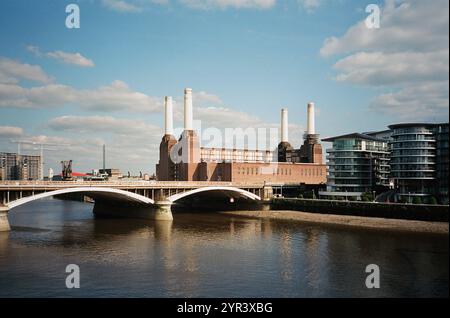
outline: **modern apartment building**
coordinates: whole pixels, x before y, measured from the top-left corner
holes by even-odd
[[[439,202],[445,204],[449,204],[449,123],[437,125],[435,129],[437,141],[437,149],[436,151],[437,155],[436,159],[437,165],[437,189],[436,194]]]
[[[327,142],[332,142],[332,148],[327,150],[328,170],[328,174],[327,191],[319,193],[323,197],[338,197],[355,198],[360,199],[364,193],[382,192],[388,189],[389,185],[389,163],[390,157],[388,140],[374,137],[368,134],[352,133],[353,134],[344,135],[321,140]]]
[[[14,153],[10,153],[0,152],[0,180],[38,180],[42,179],[41,172],[41,157],[33,155],[21,155]]]
[[[397,191],[397,199],[401,201],[412,202],[417,201],[428,203],[433,203],[432,197],[436,198],[438,202],[448,204],[448,165],[449,161],[448,156],[449,124],[409,123],[404,124],[399,124],[388,126],[393,131],[391,143],[392,144],[391,165],[391,175],[394,180]]]

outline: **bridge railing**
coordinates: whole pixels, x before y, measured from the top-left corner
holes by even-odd
[[[91,186],[100,186],[107,187],[105,186],[119,187],[123,186],[138,187],[193,187],[216,186],[248,187],[263,187],[265,183],[227,182],[211,182],[197,181],[193,182],[189,181],[156,181],[134,180],[119,180],[97,181],[85,181],[81,180],[71,181],[41,181],[35,180],[31,181],[27,180],[8,180],[6,181],[0,181],[0,187],[41,187],[61,187],[84,186],[82,187]]]

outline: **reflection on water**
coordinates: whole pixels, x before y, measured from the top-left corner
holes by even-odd
[[[118,219],[94,219],[91,204],[48,199],[14,209],[9,216],[12,232],[0,234],[0,297],[78,296],[97,297],[121,296],[126,297],[342,297],[346,296],[367,297],[383,296],[387,297],[448,296],[448,237],[351,229],[302,224],[298,222],[277,221],[237,218],[213,213],[175,214],[173,222],[157,222],[146,220]],[[369,290],[365,288],[365,267],[373,262],[381,267],[381,290]],[[72,263],[79,265],[81,272],[81,289],[65,289],[65,266]]]

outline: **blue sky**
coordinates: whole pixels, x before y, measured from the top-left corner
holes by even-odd
[[[407,121],[448,121],[448,0],[435,0],[426,5],[417,0],[393,1],[303,0],[137,0],[23,1],[0,2],[0,151],[12,151],[18,148],[11,140],[16,139],[70,144],[46,153],[46,166],[59,170],[58,161],[74,158],[76,171],[88,171],[101,165],[101,143],[107,143],[109,165],[136,173],[140,171],[153,172],[157,157],[157,149],[162,133],[162,96],[170,95],[180,102],[185,86],[194,89],[195,117],[202,120],[202,127],[272,127],[278,125],[280,108],[288,107],[291,127],[291,144],[300,145],[302,132],[306,125],[306,103],[313,100],[318,107],[317,130],[323,137],[356,131],[381,130],[391,123]],[[361,26],[367,15],[364,8],[370,3],[378,3],[382,9],[381,28],[370,30]],[[79,4],[81,16],[81,29],[65,28],[65,6],[71,3]],[[178,102],[175,117],[179,123],[182,105]],[[33,148],[23,150],[33,153]]]

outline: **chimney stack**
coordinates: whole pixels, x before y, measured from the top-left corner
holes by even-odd
[[[172,97],[168,96],[166,96],[165,99],[165,135],[173,135],[173,106]]]
[[[281,111],[281,142],[288,142],[288,110],[283,108]]]
[[[184,100],[184,129],[187,131],[193,130],[193,112],[192,93],[192,89],[188,88],[185,89]]]
[[[307,107],[307,134],[310,135],[314,135],[315,133],[315,111],[314,109],[315,107],[314,103],[310,102]]]

